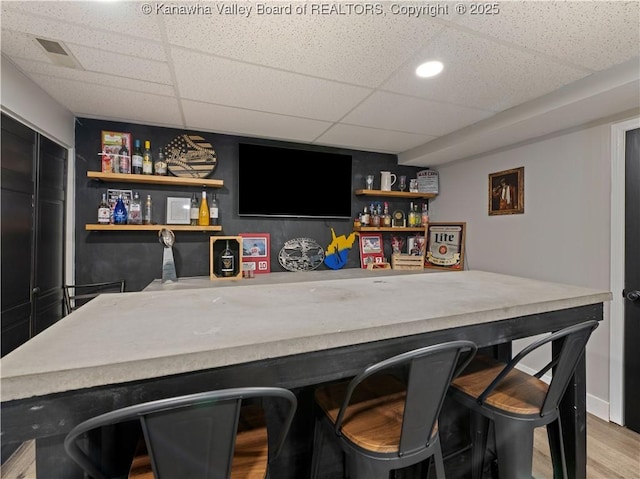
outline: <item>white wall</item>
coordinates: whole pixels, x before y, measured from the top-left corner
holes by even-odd
[[[477,269],[606,290],[610,289],[610,215],[611,173],[610,124],[603,124],[485,156],[440,167],[440,194],[431,203],[430,220],[435,221],[465,221],[467,225],[466,245],[468,269]],[[605,318],[591,338],[587,348],[587,408],[591,412],[608,420],[609,383],[609,310],[605,305]],[[524,215],[488,216],[488,175],[493,172],[524,166]],[[532,368],[544,365],[539,357],[533,357],[525,366]],[[524,342],[516,342],[514,349],[520,348]]]

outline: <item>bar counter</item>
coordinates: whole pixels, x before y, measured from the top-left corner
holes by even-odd
[[[401,274],[377,271],[355,270],[348,272],[273,273],[262,279],[239,280],[237,288],[227,281],[204,282],[198,278],[170,285],[153,283],[142,292],[100,296],[1,359],[2,439],[7,442],[38,438],[38,467],[64,471],[64,477],[75,477],[61,456],[61,440],[69,429],[82,420],[114,408],[158,398],[216,388],[271,384],[294,389],[350,376],[369,363],[398,352],[451,339],[472,339],[482,347],[509,344],[511,340],[551,331],[589,319],[602,319],[602,303],[611,299],[610,292],[478,271]],[[568,458],[573,462],[573,477],[584,478],[586,465],[584,427],[584,364],[582,360],[567,404],[568,440],[574,441]],[[274,477],[304,477],[300,470],[280,474]]]

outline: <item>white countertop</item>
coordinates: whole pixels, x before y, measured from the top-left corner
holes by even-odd
[[[293,282],[278,284],[243,283],[242,287],[216,287],[101,295],[1,359],[1,400],[5,401],[52,393],[150,378],[350,345],[604,302],[612,299],[609,292],[477,271],[400,275],[372,273],[359,278],[298,281],[295,273],[287,273]],[[318,277],[331,278],[332,271],[318,271]]]

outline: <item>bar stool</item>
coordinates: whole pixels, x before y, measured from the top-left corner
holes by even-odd
[[[144,434],[144,454],[136,454],[130,469],[129,479],[199,478],[204,479],[264,479],[269,477],[268,465],[279,453],[292,422],[298,401],[292,392],[281,388],[251,387],[212,391],[159,400],[123,408],[86,420],[72,429],[65,439],[64,446],[67,454],[93,479],[108,479],[121,476],[120,472],[112,472],[94,459],[101,454],[90,448],[86,453],[79,445],[89,433],[100,428],[133,420],[139,420]],[[267,422],[262,407],[250,401],[266,398],[281,399],[287,406],[282,419]],[[272,438],[273,449],[269,448],[269,435],[277,426],[279,433]]]
[[[568,477],[559,414],[559,405],[591,334],[598,325],[598,321],[592,320],[560,330],[529,345],[506,364],[479,354],[459,376],[452,381],[452,397],[471,410],[472,464],[472,479],[481,479],[484,466],[484,459],[489,426],[489,421],[493,421],[499,476],[506,479],[530,479],[532,467],[534,428],[546,425],[555,478]],[[551,362],[533,376],[513,368],[529,353],[553,341],[561,342],[561,347],[555,347]],[[552,368],[552,379],[549,385],[539,379]]]
[[[405,352],[368,367],[352,380],[320,387],[315,390],[315,399],[320,411],[316,420],[312,466],[312,478],[317,477],[324,436],[337,440],[346,457],[350,479],[387,479],[391,470],[407,467],[433,458],[438,479],[445,479],[444,469],[438,429],[438,417],[452,379],[475,355],[477,348],[471,341],[454,341]]]

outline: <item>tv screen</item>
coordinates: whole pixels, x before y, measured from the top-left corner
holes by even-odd
[[[352,186],[352,159],[350,155],[241,143],[239,147],[238,187],[239,205],[238,215],[245,216],[320,218],[351,218]]]

